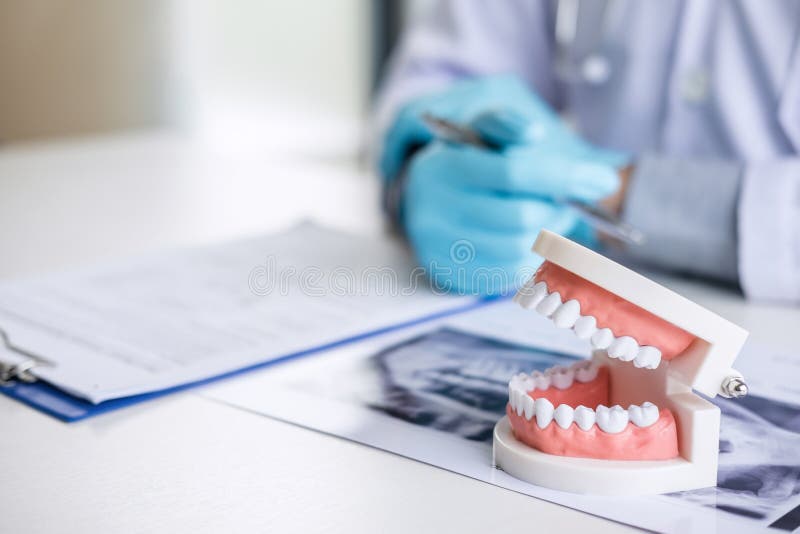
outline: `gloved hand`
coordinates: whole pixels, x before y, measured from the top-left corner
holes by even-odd
[[[404,199],[404,224],[420,265],[425,268],[434,285],[447,291],[485,295],[502,294],[524,282],[525,273],[520,269],[536,267],[529,249],[541,228],[574,238],[580,229],[577,213],[553,200],[570,198],[593,202],[613,193],[619,184],[616,172],[609,166],[565,157],[530,146],[514,147],[501,154],[470,147],[434,142],[413,158]]]
[[[405,107],[387,136],[381,167],[385,177],[390,180],[399,173],[409,149],[417,145],[428,145],[411,159],[403,202],[403,222],[420,264],[426,269],[434,285],[444,290],[487,295],[505,293],[521,283],[536,265],[529,248],[541,227],[584,241],[592,239],[593,233],[562,200],[570,198],[591,203],[612,194],[618,187],[616,168],[624,166],[629,159],[623,154],[594,147],[572,132],[549,106],[513,77],[495,77],[461,83],[441,94],[418,99]],[[424,112],[469,125],[501,148],[498,152],[434,141],[421,117]]]
[[[518,78],[510,76],[493,76],[458,82],[446,91],[418,98],[408,103],[401,109],[386,136],[380,162],[380,172],[387,181],[397,177],[410,153],[416,148],[421,148],[433,140],[433,136],[421,117],[425,112],[462,124],[474,121],[473,126],[491,135],[501,128],[513,127],[514,120],[521,120],[527,129],[523,137],[515,139],[515,143],[534,143],[542,149],[591,160],[618,168],[624,167],[629,160],[624,154],[595,147],[584,141],[567,127],[556,113]],[[509,112],[496,115],[487,112],[500,112],[502,109]]]

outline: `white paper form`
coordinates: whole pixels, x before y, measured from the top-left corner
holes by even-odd
[[[362,237],[321,228],[307,223],[282,233],[204,247],[172,251],[118,264],[0,285],[0,327],[12,342],[52,364],[35,367],[35,375],[74,395],[95,402],[168,388],[255,365],[275,358],[405,322],[474,304],[475,298],[434,295],[402,244],[385,237]]]
[[[560,492],[528,484],[491,467],[492,427],[505,411],[508,378],[518,372],[572,363],[575,355],[589,356],[589,347],[567,330],[553,328],[552,322],[506,301],[402,331],[394,332],[308,358],[201,389],[199,394],[242,408],[392,452],[489,483],[617,521],[660,532],[758,532],[771,525],[777,530],[792,531],[800,524],[800,463],[797,451],[800,447],[800,388],[794,379],[800,368],[800,358],[791,358],[751,346],[736,361],[751,372],[747,375],[752,384],[763,384],[769,378],[773,387],[751,389],[751,395],[742,400],[714,399],[722,411],[721,446],[718,487],[658,496],[635,498],[597,497]],[[785,374],[775,374],[775,362],[782,362],[777,368]]]

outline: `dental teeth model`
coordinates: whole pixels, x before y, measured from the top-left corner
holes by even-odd
[[[570,329],[595,350],[591,360],[513,376],[508,384],[509,398],[505,417],[494,428],[494,464],[515,477],[540,485],[565,491],[613,495],[637,495],[686,490],[716,485],[720,413],[718,408],[694,393],[693,389],[711,397],[720,394],[731,398],[747,392],[742,378],[731,366],[746,338],[747,332],[696,304],[586,248],[543,229],[532,249],[546,259],[534,276],[514,297],[520,306],[549,318],[557,328]]]

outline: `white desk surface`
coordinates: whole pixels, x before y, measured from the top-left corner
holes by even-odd
[[[0,395],[0,532],[371,532],[446,531],[469,532],[522,532],[547,526],[546,530],[621,532],[629,528],[380,451],[242,411],[185,392],[68,426]],[[171,134],[154,133],[0,149],[0,279],[52,270],[175,245],[194,244],[278,229],[309,216],[322,223],[364,232],[381,232],[377,182],[354,164],[354,157],[289,153],[232,154],[213,153]],[[677,290],[750,329],[755,340],[789,349],[790,326],[800,324],[800,310],[744,303],[738,295],[687,281],[668,280]]]

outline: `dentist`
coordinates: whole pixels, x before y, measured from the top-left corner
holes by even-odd
[[[511,282],[515,273],[530,261],[530,244],[543,226],[595,247],[602,241],[563,202],[566,198],[601,204],[646,233],[648,243],[621,251],[626,260],[739,285],[748,297],[800,304],[800,3],[789,0],[740,0],[639,2],[632,0],[495,1],[439,0],[430,12],[407,29],[394,55],[378,101],[375,123],[380,133],[380,165],[387,209],[407,234],[421,265],[428,268],[434,284],[465,292],[490,294],[508,291],[508,285],[476,283],[473,276],[453,276],[454,269],[437,270],[429,266],[501,269]],[[420,118],[426,112],[470,125],[485,137],[500,140],[497,152],[435,141]],[[452,254],[453,244],[464,241],[474,248],[466,264]]]

